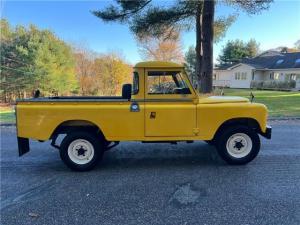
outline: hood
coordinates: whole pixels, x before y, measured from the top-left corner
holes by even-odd
[[[245,102],[249,102],[249,99],[243,97],[231,96],[209,96],[211,97],[207,97],[201,98],[200,96],[199,103],[202,104],[206,104],[223,103],[234,103]]]

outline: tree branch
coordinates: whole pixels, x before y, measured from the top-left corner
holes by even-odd
[[[92,11],[93,14],[98,17],[106,21],[122,20],[121,21],[128,19],[126,18],[128,17],[135,14],[139,12],[147,6],[152,0],[147,0],[146,2],[139,7],[133,10],[125,10],[122,12],[121,12],[114,6],[112,6],[112,5],[105,10],[103,11]],[[137,3],[138,5],[138,2]]]

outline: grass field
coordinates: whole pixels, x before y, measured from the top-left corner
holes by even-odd
[[[254,102],[263,103],[268,107],[270,117],[300,117],[300,92],[294,92],[272,91],[256,90],[251,92],[255,95]],[[0,123],[15,123],[15,116],[12,107],[6,106],[0,106]],[[240,96],[249,98],[251,90],[247,89],[224,89],[225,96]],[[216,90],[216,94],[220,94],[220,90]]]
[[[275,117],[300,117],[300,92],[273,91],[257,90],[252,90],[252,92],[255,97],[253,102],[261,103],[265,104],[268,108],[270,116]],[[225,96],[240,96],[249,98],[251,90],[247,89],[224,89]]]
[[[15,123],[15,117],[13,109],[13,107],[7,106],[0,106],[0,123]]]

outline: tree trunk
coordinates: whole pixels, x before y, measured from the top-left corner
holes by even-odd
[[[204,0],[203,10],[202,25],[202,33],[203,37],[202,42],[203,54],[201,66],[201,84],[200,91],[203,93],[208,93],[212,92],[212,85],[213,63],[213,38],[214,34],[213,29],[214,18],[215,2],[214,0]]]
[[[195,48],[196,54],[196,65],[195,69],[197,85],[197,89],[200,89],[201,76],[201,72],[202,54],[202,48],[201,44],[202,38],[202,4],[198,4],[198,6],[196,16],[196,50]]]

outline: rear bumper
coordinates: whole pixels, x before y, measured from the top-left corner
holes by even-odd
[[[17,137],[18,143],[18,148],[19,156],[21,156],[30,151],[29,143],[29,139],[27,138]]]
[[[265,133],[261,132],[260,134],[264,137],[268,139],[271,139],[272,133],[272,127],[268,125],[267,125]]]

